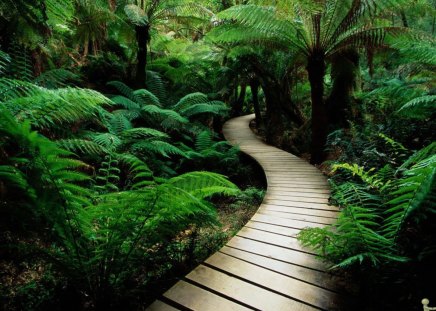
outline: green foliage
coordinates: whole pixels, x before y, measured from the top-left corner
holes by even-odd
[[[398,111],[398,113],[406,117],[419,119],[428,118],[432,116],[436,110],[436,95],[428,95],[424,96],[418,97],[411,100],[402,106]]]
[[[366,171],[356,164],[337,164],[333,165],[333,171],[344,170],[358,176],[359,180],[355,182],[347,181],[337,185],[332,183],[332,202],[342,209],[336,223],[330,227],[303,230],[299,237],[304,245],[313,247],[322,256],[336,265],[333,266],[343,268],[355,265],[357,263],[373,266],[385,265],[389,262],[394,261],[402,262],[406,260],[399,239],[411,221],[417,222],[426,218],[428,214],[435,212],[434,198],[435,194],[435,189],[436,158],[432,152],[435,148],[433,144],[412,155],[398,167],[397,175],[392,167],[386,166],[377,172],[373,169]],[[389,138],[383,137],[391,144],[400,145]],[[400,150],[405,151],[402,145]]]
[[[62,88],[51,90],[17,80],[13,80],[5,78],[0,78],[0,101],[3,107],[7,109],[18,119],[31,121],[33,126],[40,129],[59,129],[67,124],[72,125],[83,122],[92,121],[97,118],[100,107],[104,105],[110,105],[111,101],[100,93],[89,89],[67,88]]]

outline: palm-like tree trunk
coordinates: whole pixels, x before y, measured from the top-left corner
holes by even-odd
[[[311,86],[312,114],[312,127],[311,162],[313,164],[320,164],[325,158],[324,149],[327,139],[328,129],[327,131],[328,122],[327,113],[323,98],[324,92],[324,78],[326,70],[325,58],[323,52],[314,52],[308,59],[307,69],[309,77],[309,81]]]
[[[146,77],[147,53],[147,46],[150,39],[150,28],[149,24],[144,26],[136,26],[135,28],[137,44],[138,45],[137,58],[136,74],[135,83],[138,88],[143,88],[145,83]]]

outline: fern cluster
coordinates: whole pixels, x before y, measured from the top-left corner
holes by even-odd
[[[228,111],[224,103],[211,100],[201,92],[187,95],[174,104],[167,101],[164,92],[159,92],[159,76],[155,74],[155,95],[147,89],[134,90],[121,82],[110,82],[109,86],[119,93],[106,96],[93,90],[67,87],[61,82],[74,77],[63,71],[53,71],[27,81],[11,78],[5,69],[6,76],[0,78],[0,186],[2,225],[18,235],[28,226],[47,243],[43,246],[27,247],[26,242],[1,246],[9,252],[15,251],[30,254],[45,253],[40,258],[70,280],[97,305],[103,306],[119,286],[138,271],[139,267],[151,268],[147,278],[152,279],[170,267],[153,267],[153,259],[167,256],[177,236],[187,228],[213,227],[219,225],[216,209],[207,199],[217,195],[232,196],[239,193],[239,189],[223,175],[202,171],[192,171],[194,166],[180,160],[196,163],[196,159],[215,159],[226,156],[232,159],[232,166],[237,164],[237,150],[222,143],[215,142],[207,126],[212,117],[221,117]],[[7,67],[9,60],[6,54],[1,54],[0,70]],[[179,174],[181,165],[185,174]]]
[[[435,197],[436,184],[435,180],[436,168],[436,158],[434,154],[436,143],[432,144],[414,153],[396,166],[389,164],[378,170],[374,169],[367,170],[356,164],[351,165],[346,163],[333,165],[333,170],[341,171],[341,175],[345,176],[349,174],[345,182],[332,183],[332,203],[341,208],[338,220],[335,224],[327,228],[306,229],[299,236],[304,245],[313,247],[326,259],[334,263],[334,267],[350,267],[357,263],[370,266],[380,266],[392,262],[405,262],[410,255],[404,250],[408,247],[401,242],[401,238],[410,227],[415,227],[424,219],[436,212]],[[405,148],[391,139],[384,137],[387,143],[404,152]],[[358,179],[350,179],[353,175]]]

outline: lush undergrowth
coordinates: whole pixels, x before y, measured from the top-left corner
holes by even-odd
[[[306,158],[329,175],[332,188],[331,203],[342,208],[338,221],[329,228],[303,230],[299,240],[318,251],[321,258],[358,285],[355,301],[364,310],[419,310],[422,297],[436,302],[431,281],[436,278],[435,198],[436,150],[435,93],[435,2],[431,0],[250,0],[246,1],[184,0],[6,0],[0,2],[0,298],[4,310],[45,310],[140,309],[191,267],[225,242],[254,210],[261,197],[263,175],[233,147],[222,140],[221,127],[226,118],[255,112],[255,130],[271,143]]]

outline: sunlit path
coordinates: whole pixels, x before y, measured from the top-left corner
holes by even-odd
[[[249,122],[253,115],[231,119],[223,127],[225,138],[233,144],[239,145],[241,150],[254,158],[263,168],[267,177],[268,189],[263,202],[255,215],[222,249],[210,257],[165,293],[162,298],[151,305],[148,310],[217,310],[221,311],[236,310],[285,310],[289,311],[310,310],[342,310],[341,306],[343,302],[341,280],[326,273],[326,266],[316,258],[312,251],[301,247],[295,237],[302,228],[309,227],[324,226],[333,222],[337,215],[337,208],[328,205],[329,187],[326,179],[321,172],[300,158],[266,144],[253,134],[249,127]]]

